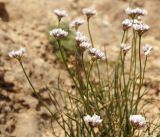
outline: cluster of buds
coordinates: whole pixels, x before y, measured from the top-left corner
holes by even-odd
[[[107,59],[105,53],[101,51],[98,49],[94,48],[90,48],[89,51],[90,56],[91,54],[92,61],[94,61],[98,59],[105,61]]]
[[[126,54],[131,48],[131,46],[129,45],[124,44],[126,43],[122,43],[120,46],[125,56]]]
[[[75,28],[76,32],[78,30],[79,26],[82,26],[80,25],[84,24],[84,20],[80,19],[76,19],[74,20],[70,23],[70,27],[73,28]]]
[[[67,12],[65,10],[55,9],[54,12],[57,17],[59,21],[60,22],[62,18],[68,16]]]
[[[153,47],[147,44],[143,47],[143,49],[145,56],[151,55],[150,54],[150,53],[153,48]]]
[[[124,11],[126,11],[126,14],[129,14],[127,15],[133,19],[136,17],[141,16],[147,15],[147,11],[143,9],[138,8],[132,9],[133,8],[128,8]]]
[[[58,39],[56,40],[67,37],[68,34],[69,33],[65,31],[60,28],[58,28],[51,30],[49,33],[50,35],[55,37],[55,39]]]
[[[89,8],[85,8],[82,10],[83,14],[87,16],[87,20],[89,20],[92,16],[96,15],[96,10],[94,9]]]
[[[145,127],[146,123],[146,122],[145,118],[141,115],[131,115],[129,119],[130,122],[135,129],[140,129]]]
[[[23,55],[26,51],[26,50],[27,49],[23,48],[18,49],[20,50],[14,51],[9,52],[9,57],[18,59],[19,61],[21,59]]]
[[[86,124],[88,124],[92,127],[96,127],[102,123],[102,119],[100,118],[101,117],[95,114],[93,116],[87,115],[83,117],[84,120]]]

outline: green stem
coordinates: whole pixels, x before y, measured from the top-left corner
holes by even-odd
[[[36,91],[34,87],[27,74],[24,67],[22,62],[20,58],[19,60],[18,60],[22,69],[24,73],[26,78],[27,78],[27,80],[29,83],[33,91],[38,98],[39,100],[45,108],[49,111],[52,116],[54,116],[54,114],[50,109],[43,101],[41,97]]]
[[[137,113],[137,108],[139,103],[140,93],[142,85],[142,70],[141,57],[141,35],[139,35],[139,62],[140,72],[139,77],[140,81],[139,86],[138,94],[136,103],[135,110]]]
[[[146,56],[144,65],[142,77],[142,83],[143,85],[144,76],[146,68],[146,65],[148,57]]]
[[[93,48],[94,46],[94,45],[91,33],[90,28],[90,22],[89,21],[91,20],[87,19],[87,26],[90,39],[92,46]]]

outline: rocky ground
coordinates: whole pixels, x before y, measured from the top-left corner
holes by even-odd
[[[67,79],[67,73],[62,69],[62,65],[58,62],[52,52],[52,48],[48,40],[48,28],[51,24],[56,23],[56,18],[53,13],[53,9],[58,8],[63,8],[67,10],[70,16],[65,20],[69,20],[77,16],[83,17],[80,10],[84,7],[95,7],[99,13],[92,20],[91,28],[94,30],[93,37],[96,45],[101,48],[105,46],[107,50],[108,57],[111,58],[117,54],[119,44],[122,32],[121,27],[121,21],[125,18],[124,9],[129,6],[127,0],[81,0],[77,3],[72,0],[0,0],[0,16],[3,19],[0,23],[0,94],[0,137],[52,137],[49,115],[45,109],[41,107],[40,103],[32,92],[30,87],[27,82],[17,61],[13,60],[8,57],[8,52],[14,49],[18,49],[20,47],[26,47],[27,53],[24,58],[24,64],[27,71],[35,86],[44,97],[45,101],[50,104],[48,97],[46,93],[45,84],[52,86],[57,84],[57,79],[59,75],[63,75],[62,82],[67,86],[71,86],[70,80]],[[146,84],[150,89],[148,93],[145,97],[145,101],[149,103],[146,107],[149,115],[155,118],[160,117],[160,104],[159,106],[160,98],[160,63],[159,59],[160,47],[160,8],[159,10],[160,0],[133,0],[136,6],[143,7],[149,11],[149,15],[144,19],[151,26],[151,30],[144,36],[143,43],[148,43],[152,44],[154,48],[152,56],[151,55],[147,66],[146,79]],[[81,30],[85,32],[87,26],[82,26]],[[59,129],[55,123],[54,127],[57,131]],[[54,107],[50,106],[53,111],[54,111]]]

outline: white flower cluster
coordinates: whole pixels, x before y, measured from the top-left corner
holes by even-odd
[[[143,49],[145,56],[151,55],[150,54],[150,53],[153,48],[153,47],[148,44],[146,44],[143,48]]]
[[[49,33],[50,35],[56,37],[54,38],[58,39],[62,38],[67,37],[68,34],[69,33],[65,31],[60,28],[58,28],[51,30]]]
[[[98,59],[102,60],[106,60],[107,59],[105,53],[101,51],[98,49],[94,48],[90,48],[89,51],[90,56],[91,55],[93,61]]]
[[[125,30],[131,27],[132,27],[133,20],[127,19],[126,19],[122,21],[123,29]]]
[[[78,31],[75,33],[75,38],[77,43],[79,44],[83,42],[88,42],[89,41],[87,37],[82,33]]]
[[[67,10],[55,9],[54,12],[57,17],[58,17],[58,18],[60,22],[61,18],[68,16],[67,12],[65,11]]]
[[[138,22],[140,23],[134,23],[133,25],[133,29],[138,32],[139,35],[141,35],[150,29],[150,27],[146,24],[142,23]]]
[[[120,46],[124,53],[125,55],[131,48],[131,46],[129,45],[124,44],[126,43],[122,43]]]
[[[20,50],[14,51],[9,52],[9,57],[14,58],[20,59],[26,51],[26,50],[27,49],[23,48],[18,49]]]
[[[138,8],[132,9],[133,8],[128,8],[124,11],[126,11],[126,15],[127,14],[132,18],[134,18],[138,16],[142,16],[147,15],[147,11],[143,9]]]
[[[88,19],[96,14],[96,10],[91,8],[85,8],[82,10],[83,14],[87,16],[87,20]]]
[[[146,122],[145,118],[141,115],[131,115],[129,119],[129,120],[134,128],[139,129],[145,127],[146,123]]]
[[[83,117],[83,118],[85,122],[86,123],[93,127],[95,127],[102,123],[102,119],[99,118],[101,117],[95,114],[93,116],[87,115]]]
[[[70,23],[70,27],[72,28],[76,28],[74,29],[78,30],[79,26],[83,24],[84,24],[84,20],[80,19],[76,19],[74,20]]]
[[[79,47],[84,50],[86,50],[90,48],[91,48],[91,43],[87,42],[83,42],[79,44]]]

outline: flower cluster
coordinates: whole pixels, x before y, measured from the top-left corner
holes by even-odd
[[[74,20],[70,23],[70,27],[72,28],[76,28],[74,29],[78,30],[79,26],[83,24],[84,22],[84,20],[80,19],[76,19]]]
[[[131,48],[131,46],[129,45],[124,44],[126,43],[122,43],[120,46],[124,53],[124,56]]]
[[[133,8],[128,8],[124,11],[126,11],[126,15],[127,13],[129,17],[130,16],[133,20],[135,17],[147,15],[147,11],[139,8],[131,9]]]
[[[141,35],[148,31],[150,27],[146,24],[142,23],[134,23],[133,25],[133,29],[138,32],[139,35]]]
[[[83,117],[84,120],[86,124],[88,124],[93,127],[95,127],[102,123],[102,119],[100,118],[101,117],[95,114],[93,116],[87,115]]]
[[[126,19],[122,21],[123,29],[125,30],[131,27],[132,27],[133,20],[127,19]]]
[[[83,51],[88,49],[91,48],[91,43],[89,42],[83,42],[79,44],[79,46]]]
[[[59,21],[64,17],[68,16],[67,12],[65,10],[55,9],[54,12],[56,16],[57,16]]]
[[[20,50],[14,51],[9,52],[9,57],[14,58],[21,59],[21,58],[26,51],[26,50],[27,49],[23,48],[18,49]]]
[[[102,60],[106,60],[107,59],[105,53],[101,51],[98,49],[94,48],[90,48],[89,51],[90,56],[91,54],[92,61],[94,61],[98,59]]]
[[[131,115],[129,119],[129,120],[134,128],[139,129],[145,127],[146,123],[146,122],[145,118],[141,115]]]
[[[153,48],[153,47],[147,44],[143,47],[143,49],[145,56],[148,56]]]
[[[94,9],[89,8],[85,8],[82,10],[83,14],[87,16],[87,19],[91,19],[89,18],[93,16],[96,14],[96,10]]]
[[[51,30],[49,33],[50,35],[56,37],[54,38],[58,39],[62,38],[67,37],[68,34],[69,33],[65,31],[60,28],[58,28]]]
[[[78,31],[75,33],[75,38],[77,43],[79,44],[83,42],[88,42],[89,41],[87,37],[82,33]]]

